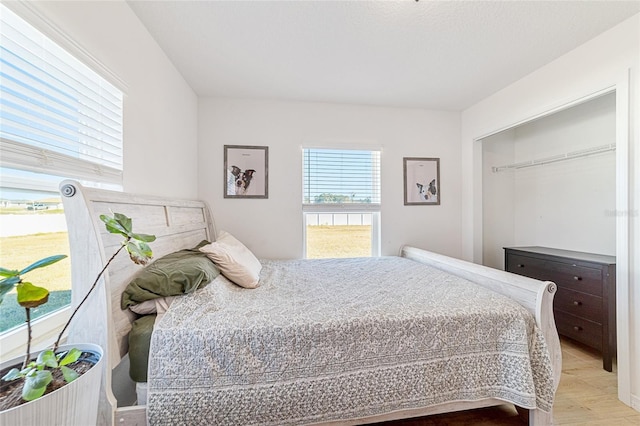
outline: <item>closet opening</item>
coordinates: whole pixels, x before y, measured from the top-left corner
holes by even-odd
[[[561,339],[603,356],[603,369],[616,372],[615,358],[616,342],[616,327],[615,278],[617,222],[616,185],[616,92],[610,92],[590,100],[508,129],[482,139],[482,257],[484,265],[542,279],[557,281],[559,288],[554,301],[554,314]],[[566,270],[570,273],[565,286],[559,273]],[[602,282],[596,282],[599,275]]]
[[[483,264],[504,270],[504,246],[537,245],[614,256],[616,252],[616,104],[615,93],[610,93],[584,103],[482,139],[483,225]]]

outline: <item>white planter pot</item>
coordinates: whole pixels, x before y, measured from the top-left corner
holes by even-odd
[[[99,346],[92,344],[73,344],[60,346],[59,351],[75,348],[85,352],[93,352],[99,355],[99,361],[88,371],[72,382],[40,398],[10,409],[0,412],[0,425],[24,426],[57,425],[65,426],[72,425],[84,426],[96,424],[103,358],[103,351]],[[0,370],[22,362],[25,357],[19,357],[1,364]]]

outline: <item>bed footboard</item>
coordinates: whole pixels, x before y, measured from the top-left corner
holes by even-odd
[[[551,281],[541,281],[457,259],[409,246],[404,246],[401,250],[400,256],[426,264],[463,278],[514,299],[533,314],[537,324],[544,336],[550,353],[554,378],[554,386],[557,391],[560,378],[562,365],[562,357],[559,339],[555,324],[553,309],[553,300],[558,287]],[[530,425],[547,425],[552,424],[552,414],[543,412],[539,410],[530,410]]]

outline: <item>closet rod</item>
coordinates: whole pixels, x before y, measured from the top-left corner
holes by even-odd
[[[616,150],[616,144],[608,144],[600,146],[577,151],[573,151],[568,153],[544,158],[506,165],[496,167],[492,167],[492,171],[495,173],[503,171],[512,170],[558,162],[561,161],[599,154]]]

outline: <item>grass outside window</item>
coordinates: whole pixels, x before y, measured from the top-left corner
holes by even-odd
[[[337,258],[360,257],[370,257],[372,252],[371,241],[371,225],[308,225],[306,231],[307,232],[306,239],[307,243],[306,252],[307,258]]]
[[[1,266],[10,269],[18,269],[39,259],[55,254],[65,254],[69,256],[68,236],[66,232],[52,232],[39,234],[5,237],[0,237]],[[48,303],[32,310],[32,319],[38,318],[70,304],[71,300],[71,273],[69,259],[67,258],[45,269],[35,270],[29,273],[27,281],[48,289],[50,294]],[[6,295],[4,302],[0,306],[0,334],[25,323],[25,311],[16,301],[16,295],[15,290]]]

